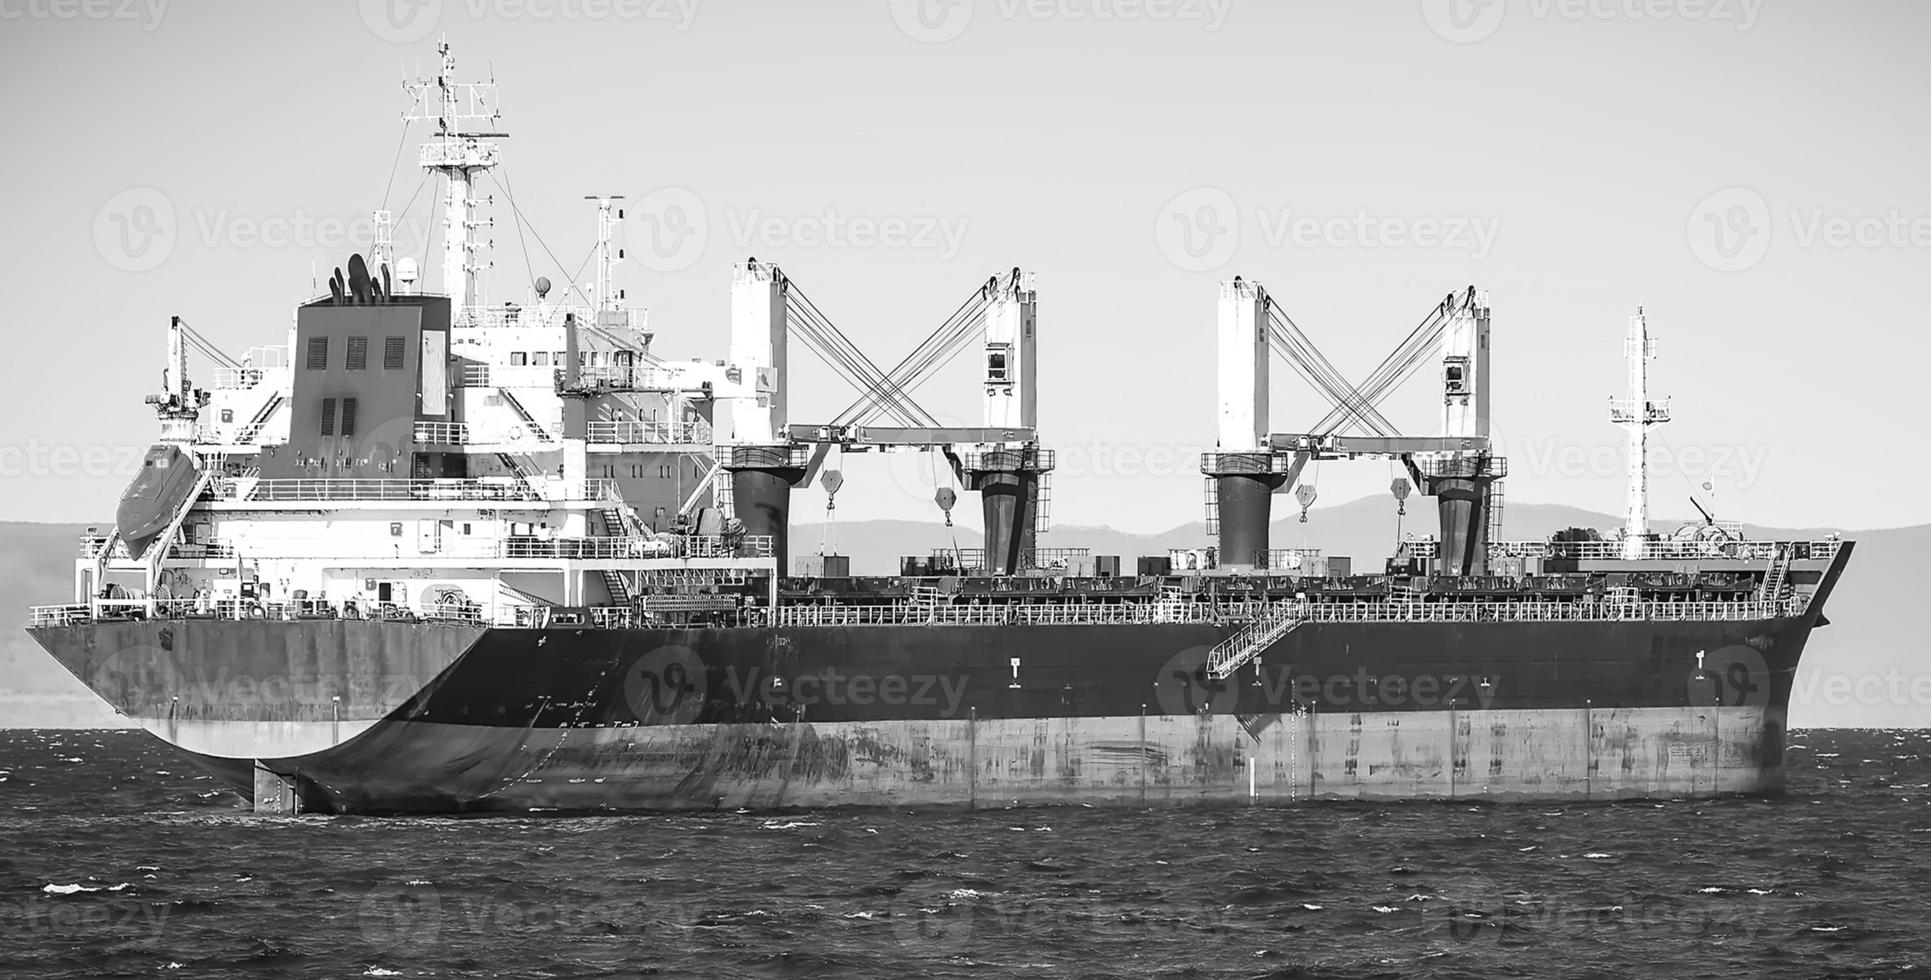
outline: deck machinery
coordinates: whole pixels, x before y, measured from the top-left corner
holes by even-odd
[[[1493,453],[1490,441],[1490,318],[1486,294],[1471,288],[1443,299],[1361,389],[1351,385],[1324,359],[1260,284],[1237,277],[1221,286],[1218,329],[1219,383],[1217,449],[1203,456],[1201,470],[1209,479],[1210,521],[1217,522],[1219,564],[1228,571],[1259,572],[1270,568],[1269,533],[1272,495],[1294,489],[1306,465],[1315,459],[1398,458],[1424,493],[1439,498],[1441,574],[1482,575],[1486,570],[1490,508],[1498,480],[1506,475],[1506,459]],[[1401,436],[1376,409],[1376,402],[1400,384],[1434,346],[1440,350],[1441,435]],[[1270,364],[1277,349],[1334,405],[1311,431],[1293,434],[1270,432]]]
[[[1488,300],[1472,288],[1451,294],[1358,386],[1341,376],[1258,283],[1236,278],[1219,289],[1218,448],[1202,460],[1219,546],[1178,570],[1149,559],[1137,571],[1046,561],[1036,537],[1054,457],[1038,438],[1035,280],[1019,268],[988,278],[889,371],[861,352],[776,264],[747,259],[732,277],[727,357],[669,362],[611,280],[620,197],[599,195],[596,293],[573,303],[539,279],[520,304],[484,301],[479,183],[501,169],[487,87],[457,82],[446,46],[438,79],[410,85],[414,114],[435,126],[418,162],[446,193],[441,294],[389,245],[383,213],[371,249],[300,305],[286,342],[218,361],[211,389],[189,381],[185,352],[208,342],[178,317],[169,324],[166,391],[153,398],[161,433],[109,529],[82,540],[71,601],[31,609],[30,634],[118,712],[220,776],[262,810],[376,813],[1084,803],[1123,805],[1404,798],[1578,799],[1778,792],[1792,675],[1853,548],[1847,541],[1751,541],[1713,517],[1662,536],[1648,527],[1641,434],[1668,414],[1647,396],[1648,322],[1631,322],[1632,391],[1611,412],[1632,434],[1630,517],[1620,535],[1573,529],[1540,541],[1504,541],[1493,531],[1504,462],[1491,441]],[[981,504],[983,555],[935,567],[787,576],[790,492],[818,480],[835,493],[831,451],[935,451]],[[1269,511],[1313,460],[1366,457],[1399,459],[1414,487],[1438,499],[1439,538],[1403,543],[1384,570],[1269,549]],[[910,395],[939,365],[976,342],[981,348],[982,424],[943,425]],[[829,421],[794,422],[786,377],[794,339],[852,380],[859,398]],[[1273,432],[1266,390],[1273,350],[1334,406],[1303,432]],[[1404,436],[1376,405],[1428,362],[1440,365],[1441,432]]]

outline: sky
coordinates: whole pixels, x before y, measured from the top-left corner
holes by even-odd
[[[356,3],[1,0],[0,276],[22,344],[0,398],[0,520],[105,520],[156,429],[142,396],[158,390],[168,316],[179,315],[231,353],[284,340],[292,307],[366,242],[371,208],[398,211],[401,247],[436,269],[431,219],[400,80],[433,72],[439,36],[453,44],[461,76],[498,80],[505,166],[481,191],[493,221],[489,300],[521,299],[534,276],[582,282],[596,223],[587,195],[625,195],[618,283],[649,314],[665,357],[725,356],[731,264],[750,256],[774,262],[877,362],[897,362],[989,275],[1018,266],[1038,273],[1042,437],[1058,454],[1053,520],[1152,532],[1201,518],[1200,450],[1212,447],[1216,284],[1237,274],[1262,282],[1343,373],[1359,382],[1446,293],[1473,284],[1492,293],[1496,435],[1511,461],[1508,498],[1620,511],[1625,469],[1606,399],[1623,392],[1625,319],[1641,305],[1660,344],[1652,390],[1673,404],[1651,456],[1654,511],[1683,516],[1693,484],[1712,483],[1719,516],[1769,525],[1867,528],[1918,524],[1922,464],[1906,428],[1922,417],[1917,381],[1928,352],[1917,289],[1931,257],[1931,191],[1926,179],[1931,6],[1919,3],[1728,0],[1430,0],[1384,3],[1229,0],[873,0],[852,3],[725,0],[366,0]],[[841,516],[935,518],[929,461],[905,456],[842,461]],[[794,422],[829,420],[856,395],[800,349],[791,381]],[[934,416],[977,423],[976,358],[964,356],[917,393]],[[1389,466],[1331,462],[1310,473],[1321,505],[1388,491]],[[1273,428],[1304,429],[1328,406],[1277,362]],[[1429,368],[1383,406],[1404,433],[1437,431]],[[812,520],[823,495],[802,491],[793,512]]]

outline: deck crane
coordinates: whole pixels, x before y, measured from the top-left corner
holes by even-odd
[[[751,259],[736,266],[732,291],[731,367],[740,373],[744,390],[733,400],[732,425],[719,447],[721,466],[730,476],[734,512],[752,534],[769,534],[779,543],[781,568],[784,564],[790,490],[810,484],[829,451],[912,450],[942,452],[966,488],[980,492],[985,524],[985,548],[990,575],[1021,571],[1032,552],[1042,483],[1053,464],[1053,453],[1038,446],[1036,423],[1036,293],[1031,275],[1018,269],[990,277],[890,371],[881,370],[777,266]],[[945,426],[913,399],[912,392],[969,346],[975,337],[984,337],[983,426]],[[852,384],[860,397],[826,424],[792,424],[788,410],[787,366],[792,335]]]
[[[1370,457],[1399,458],[1423,493],[1439,498],[1445,574],[1480,574],[1486,558],[1487,510],[1495,481],[1506,474],[1506,459],[1492,454],[1489,432],[1489,313],[1487,295],[1471,286],[1440,301],[1361,385],[1353,385],[1337,371],[1259,283],[1238,277],[1222,284],[1219,309],[1218,446],[1201,457],[1223,569],[1252,572],[1268,567],[1271,494],[1294,490],[1309,460]],[[1440,351],[1441,435],[1403,436],[1377,409],[1380,402],[1422,367],[1436,349]],[[1332,406],[1316,424],[1299,433],[1271,432],[1268,395],[1270,352],[1277,353]]]

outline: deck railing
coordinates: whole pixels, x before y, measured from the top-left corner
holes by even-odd
[[[941,624],[1091,625],[1175,623],[1239,623],[1253,620],[1266,607],[1266,603],[1146,603],[1102,604],[1011,604],[919,606],[914,604],[826,605],[780,606],[775,620],[782,626],[851,626]],[[1305,603],[1304,623],[1454,623],[1574,621],[1747,621],[1791,615],[1801,608],[1801,600],[1778,602],[1460,602]]]
[[[215,497],[267,502],[435,501],[510,501],[533,500],[558,501],[608,501],[618,499],[614,481],[599,479],[572,482],[537,480],[524,484],[513,480],[449,479],[275,479],[218,481],[214,488]]]
[[[1780,549],[1790,548],[1797,559],[1832,560],[1842,546],[1842,540],[1822,539],[1794,542],[1760,541],[1730,541],[1662,540],[1645,542],[1636,560],[1678,560],[1723,559],[1768,561],[1776,556]],[[1510,557],[1570,558],[1580,560],[1613,561],[1625,560],[1624,543],[1617,541],[1600,540],[1565,542],[1533,541],[1501,541],[1489,543],[1488,552],[1491,559]],[[1439,556],[1439,541],[1404,541],[1410,557],[1431,559]]]
[[[847,627],[937,625],[1128,625],[1166,623],[1238,625],[1261,615],[1268,603],[1149,603],[926,605],[910,603],[854,605],[816,604],[780,606],[772,617],[766,609],[749,610],[750,615],[783,627]],[[1800,597],[1778,601],[1711,602],[1432,602],[1300,603],[1296,608],[1302,623],[1450,623],[1662,621],[1685,622],[1764,620],[1798,614],[1806,601]],[[153,615],[165,618],[193,617],[290,619],[311,616],[354,618],[426,618],[481,622],[486,618],[479,607],[466,603],[415,612],[381,603],[358,609],[345,604],[272,602],[249,600],[155,600]],[[80,624],[96,618],[127,618],[149,615],[146,599],[114,599],[90,603],[31,606],[28,625],[40,627]],[[593,607],[591,620],[602,627],[644,622],[628,607]],[[500,625],[533,625],[545,617],[497,615]]]
[[[700,420],[685,422],[653,421],[593,421],[588,423],[587,434],[589,442],[597,444],[623,444],[712,445],[713,431],[711,424]]]

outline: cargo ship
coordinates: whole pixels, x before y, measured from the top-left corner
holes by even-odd
[[[437,813],[873,806],[1156,805],[1359,799],[1597,800],[1777,793],[1783,785],[1788,701],[1800,656],[1853,549],[1849,540],[1756,541],[1714,516],[1665,534],[1650,530],[1645,434],[1670,414],[1647,390],[1654,348],[1641,310],[1628,323],[1629,393],[1609,405],[1630,440],[1626,526],[1510,542],[1499,535],[1506,461],[1490,435],[1490,313],[1487,293],[1466,287],[1440,298],[1378,371],[1357,387],[1331,367],[1260,283],[1236,277],[1218,287],[1216,449],[1201,460],[1209,524],[1201,547],[1124,559],[1043,545],[1054,457],[1037,428],[1038,283],[1020,268],[989,275],[915,351],[882,370],[777,266],[750,258],[734,266],[727,357],[673,362],[654,353],[648,317],[611,284],[622,198],[596,197],[595,282],[558,291],[539,278],[514,302],[483,298],[478,184],[501,165],[493,83],[461,82],[446,45],[435,77],[408,83],[411,119],[432,129],[417,161],[442,192],[441,293],[394,246],[390,212],[376,211],[372,242],[299,305],[286,339],[232,358],[178,317],[169,320],[158,438],[108,526],[81,540],[72,602],[31,609],[33,638],[117,711],[228,782],[260,812]],[[932,453],[942,514],[977,495],[984,539],[869,571],[836,554],[788,555],[792,491],[843,485],[835,461],[853,452]],[[1269,542],[1275,497],[1313,503],[1312,461],[1395,460],[1394,498],[1434,497],[1439,532],[1407,540],[1378,568]],[[793,339],[847,375],[860,397],[829,422],[793,422],[786,375]],[[941,425],[911,394],[939,364],[978,346],[983,425]],[[1272,432],[1269,362],[1283,357],[1334,407],[1314,427]],[[1375,405],[1431,363],[1442,401],[1438,434],[1401,434]],[[214,366],[207,388],[190,380],[188,354],[198,348]]]

